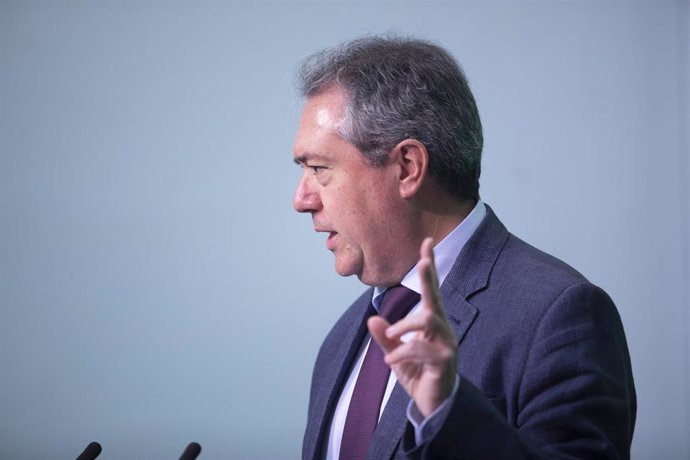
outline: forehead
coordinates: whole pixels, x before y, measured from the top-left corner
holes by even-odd
[[[296,157],[312,156],[327,153],[322,150],[326,143],[341,142],[346,142],[339,134],[344,119],[346,105],[348,101],[348,96],[342,89],[333,88],[321,92],[309,98],[304,106],[294,145],[294,153]]]
[[[335,89],[325,90],[307,99],[303,109],[300,124],[300,129],[307,128],[312,129],[331,130],[335,130],[339,129],[343,121],[345,114],[345,110],[348,100],[348,96],[343,90]]]
[[[320,91],[307,99],[304,107],[303,116],[308,115],[314,115],[316,120],[321,123],[335,122],[341,119],[344,115],[345,108],[349,99],[348,93],[340,87],[332,85]]]

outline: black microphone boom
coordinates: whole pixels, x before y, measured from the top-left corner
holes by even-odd
[[[99,455],[101,453],[102,449],[101,445],[97,442],[91,442],[77,458],[76,460],[92,460],[96,459]]]
[[[201,445],[195,442],[191,442],[187,447],[180,458],[180,460],[195,460],[201,451]]]

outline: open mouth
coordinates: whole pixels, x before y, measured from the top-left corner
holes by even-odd
[[[337,234],[337,232],[329,232],[328,236],[326,240],[326,247],[330,250],[332,250],[334,245],[334,239]]]

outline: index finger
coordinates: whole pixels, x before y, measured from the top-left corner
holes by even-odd
[[[420,261],[418,267],[419,275],[421,279],[422,295],[422,302],[423,308],[445,317],[445,314],[439,289],[439,283],[434,260],[433,247],[433,238],[427,236],[422,243],[420,251]]]

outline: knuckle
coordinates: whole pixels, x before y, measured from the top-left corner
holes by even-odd
[[[422,352],[423,348],[423,342],[422,342],[418,340],[414,340],[409,343],[409,350],[411,354],[416,356],[420,354]]]
[[[450,349],[446,347],[442,347],[439,353],[439,357],[444,361],[448,361],[454,359],[455,355],[455,351]]]

